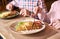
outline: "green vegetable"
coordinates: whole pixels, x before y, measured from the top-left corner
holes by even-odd
[[[17,26],[22,25],[25,23],[23,22],[19,22]]]
[[[19,22],[15,27],[16,30],[20,28],[19,27],[25,23],[26,22]]]

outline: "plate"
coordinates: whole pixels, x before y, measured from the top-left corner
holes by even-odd
[[[16,32],[14,28],[14,26],[16,26],[18,22],[16,22],[12,24],[9,28],[11,31],[17,34],[31,34],[39,32],[45,29],[45,25],[43,21],[42,24],[43,22],[42,28],[33,30],[29,30],[21,31]],[[24,21],[34,21],[32,20],[21,20]],[[34,20],[37,21],[39,20]]]
[[[11,16],[3,17],[2,14],[3,13],[10,13],[10,11],[4,11],[6,12],[1,12],[0,14],[0,18],[8,18],[12,18],[18,15],[18,12],[15,14]]]
[[[8,18],[12,18],[18,15],[19,14],[16,14],[11,16],[5,17]]]
[[[4,35],[0,33],[0,38],[2,39],[6,39]]]

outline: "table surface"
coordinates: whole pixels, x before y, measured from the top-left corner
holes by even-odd
[[[15,34],[17,33],[12,32],[9,28],[9,26],[13,23],[17,21],[26,20],[32,20],[34,18],[26,17],[15,17],[17,18],[7,19],[0,19],[0,32],[3,36],[4,35],[5,38],[8,39],[45,39],[57,33],[57,32],[53,27],[46,25],[46,28],[40,32],[35,34],[27,35]]]

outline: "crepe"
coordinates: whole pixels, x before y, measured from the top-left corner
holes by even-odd
[[[17,31],[21,31],[30,30],[40,29],[42,27],[42,23],[37,21],[34,22],[28,21],[24,22],[19,22],[15,27],[16,32]]]
[[[8,18],[15,17],[17,14],[18,16],[17,11],[8,11],[0,13],[0,18]]]

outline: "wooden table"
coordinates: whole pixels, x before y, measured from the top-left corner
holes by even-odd
[[[32,19],[28,17],[16,17],[18,18],[8,19],[0,19],[0,33],[2,33],[6,38],[7,39],[45,39],[57,33],[57,32],[53,27],[46,25],[46,28],[42,31],[38,33],[29,35],[25,35],[17,34],[13,32],[10,30],[9,31],[9,26],[13,23],[17,21],[19,21],[27,19],[32,20],[33,18]]]

